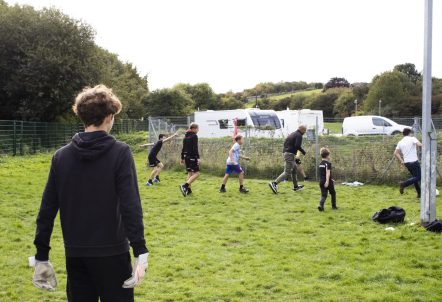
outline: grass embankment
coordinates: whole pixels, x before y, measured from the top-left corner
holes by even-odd
[[[340,122],[324,122],[324,128],[329,130],[329,134],[342,134],[342,123]]]
[[[272,101],[277,101],[288,97],[301,96],[309,96],[320,93],[323,89],[314,89],[312,90],[305,90],[288,93],[280,94],[269,95],[268,98]],[[246,104],[246,108],[251,108],[255,106],[256,105],[256,101],[254,98],[250,98],[248,103]],[[258,103],[260,99],[259,97],[258,101]]]
[[[194,196],[182,198],[177,186],[185,177],[184,172],[164,172],[161,183],[149,188],[143,187],[147,172],[144,166],[145,156],[143,152],[135,155],[143,206],[146,238],[151,252],[149,272],[145,281],[136,291],[136,301],[363,301],[441,301],[442,258],[441,254],[442,242],[440,235],[427,232],[418,226],[419,206],[411,188],[401,197],[395,188],[384,186],[369,186],[354,188],[337,186],[339,211],[331,211],[329,200],[324,213],[318,213],[316,207],[319,195],[316,183],[307,183],[304,191],[296,193],[290,190],[289,183],[280,185],[280,195],[272,195],[264,180],[247,180],[246,185],[252,191],[247,195],[239,195],[236,179],[230,179],[225,196],[217,192],[221,178],[205,175],[194,185]],[[0,159],[0,301],[52,302],[65,300],[66,277],[60,224],[57,217],[51,242],[52,248],[50,256],[58,276],[59,286],[56,292],[48,293],[35,289],[31,284],[32,269],[27,267],[27,257],[34,253],[33,240],[36,217],[50,162],[50,154]],[[385,226],[372,223],[369,218],[377,209],[397,204],[407,210],[406,223],[394,227],[396,231],[385,231]]]

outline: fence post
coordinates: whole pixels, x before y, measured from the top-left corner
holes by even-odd
[[[188,114],[187,119],[187,125],[189,128],[190,124],[190,117]]]
[[[317,182],[319,179],[318,171],[319,161],[319,125],[318,116],[316,116],[315,137],[315,175]]]
[[[16,123],[15,119],[13,122],[13,156],[16,156],[17,142],[16,124]]]
[[[23,155],[23,128],[24,124],[23,126],[24,122],[22,120],[20,123],[21,130],[20,128],[20,155]]]

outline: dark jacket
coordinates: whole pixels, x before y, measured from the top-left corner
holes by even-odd
[[[147,252],[144,236],[143,216],[138,188],[135,166],[129,147],[103,131],[76,134],[69,144],[56,151],[52,159],[48,180],[44,192],[37,220],[37,226],[34,244],[37,249],[36,260],[47,260],[50,248],[50,239],[56,214],[60,209],[60,218],[65,248],[66,257],[100,257],[118,255],[129,251],[129,241],[135,256]]]
[[[185,136],[183,140],[183,145],[181,155],[181,159],[189,158],[198,159],[200,158],[198,148],[198,136],[192,131],[188,130],[185,134]]]
[[[295,154],[299,151],[304,155],[305,155],[305,151],[302,147],[302,143],[303,135],[299,130],[295,130],[297,131],[291,133],[286,139],[284,143],[283,151],[284,153],[286,152]]]

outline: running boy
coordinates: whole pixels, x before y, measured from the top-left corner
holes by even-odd
[[[179,186],[180,190],[184,197],[192,193],[191,184],[199,177],[200,173],[200,167],[199,169],[200,160],[198,148],[198,138],[197,134],[199,130],[199,126],[195,123],[191,123],[187,131],[183,140],[183,146],[181,154],[181,164],[185,164],[188,175],[187,179],[185,183]]]
[[[152,146],[153,144],[153,148],[150,151],[148,157],[148,161],[149,167],[153,167],[153,171],[152,171],[148,180],[146,183],[146,186],[152,186],[154,182],[159,183],[160,181],[159,175],[164,166],[161,162],[157,157],[157,156],[161,149],[163,144],[164,143],[168,141],[179,134],[177,132],[172,135],[171,136],[166,138],[166,134],[160,134],[158,140],[155,144],[151,143],[140,145],[140,147]]]
[[[241,167],[239,163],[239,159],[249,160],[249,157],[244,156],[240,155],[240,146],[244,143],[244,139],[242,135],[236,135],[234,144],[229,151],[229,155],[226,161],[226,170],[221,187],[219,191],[221,193],[225,193],[226,191],[225,187],[228,180],[230,174],[233,172],[239,175],[239,185],[240,183],[239,192],[242,193],[247,193],[250,191],[244,187],[244,172]]]
[[[330,151],[326,148],[321,148],[320,152],[322,160],[319,166],[319,171],[320,181],[319,183],[321,191],[321,199],[317,209],[321,212],[324,211],[324,204],[327,198],[328,192],[330,193],[332,199],[331,201],[332,205],[332,209],[337,210],[336,201],[336,192],[334,186],[334,181],[332,178],[331,172],[332,166],[330,160]]]

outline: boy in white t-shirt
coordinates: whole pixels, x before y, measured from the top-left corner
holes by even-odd
[[[226,191],[225,187],[229,177],[232,172],[239,175],[239,182],[240,186],[239,191],[242,193],[247,193],[250,191],[244,187],[244,172],[241,167],[239,163],[239,159],[249,160],[249,157],[244,156],[240,155],[240,146],[244,143],[244,139],[242,135],[237,135],[235,138],[235,142],[229,151],[229,155],[226,161],[226,168],[225,175],[221,187],[219,191],[221,193],[225,193]]]
[[[394,154],[401,164],[406,167],[412,176],[412,177],[407,180],[400,183],[400,193],[403,194],[404,192],[404,188],[411,185],[414,185],[417,193],[417,197],[420,198],[421,192],[420,186],[421,174],[421,169],[418,158],[417,152],[417,148],[422,146],[422,145],[417,138],[411,136],[412,130],[406,127],[403,131],[403,138],[398,144],[394,153]]]

